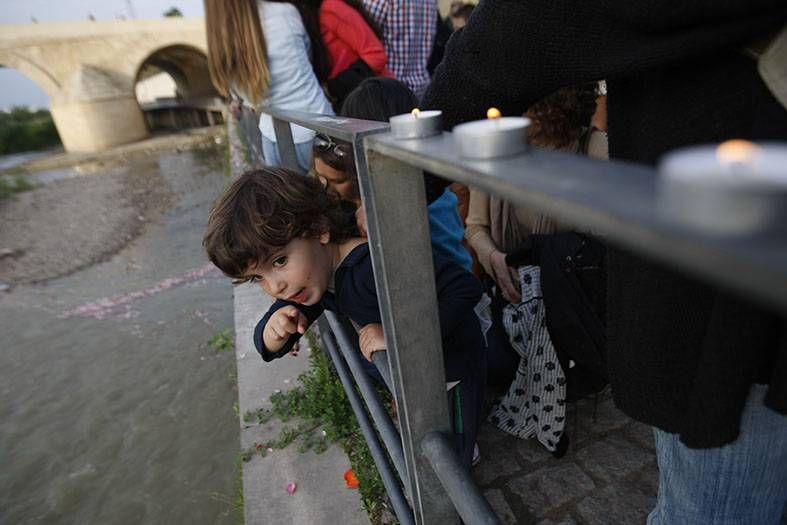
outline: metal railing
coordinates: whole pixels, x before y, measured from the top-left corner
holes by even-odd
[[[447,442],[450,433],[426,202],[422,174],[425,170],[499,196],[567,224],[593,230],[615,244],[642,255],[666,263],[701,280],[728,288],[787,313],[787,242],[776,234],[729,238],[704,235],[669,222],[657,213],[656,174],[652,168],[615,161],[604,162],[559,152],[533,151],[513,157],[479,161],[462,159],[450,133],[424,139],[396,140],[387,131],[389,125],[383,123],[266,109],[273,119],[280,155],[285,167],[298,168],[288,121],[353,144],[361,194],[367,218],[370,248],[388,352],[373,355],[397,403],[399,428],[398,435],[376,396],[361,365],[355,337],[349,337],[340,320],[329,314],[321,324],[324,341],[351,400],[400,522],[438,524],[456,521],[457,512],[465,523],[500,523]],[[376,429],[372,425],[349,377],[354,377]],[[394,473],[403,484],[402,492]]]

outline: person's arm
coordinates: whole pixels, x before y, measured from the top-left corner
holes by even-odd
[[[465,237],[468,243],[476,253],[478,260],[481,264],[488,275],[493,276],[491,267],[489,263],[491,253],[498,248],[492,239],[490,232],[489,219],[489,195],[486,193],[474,188],[470,188],[470,194],[468,212],[466,222]]]
[[[506,262],[506,253],[499,248],[491,237],[490,226],[489,195],[485,193],[471,188],[470,193],[470,200],[465,237],[470,245],[475,251],[480,262],[489,276],[493,278],[499,287],[505,299],[513,303],[518,303],[521,299],[521,294],[519,288],[516,284],[516,271],[508,266]]]
[[[555,2],[551,0],[497,0],[482,2],[477,6],[465,27],[454,33],[448,43],[443,61],[438,67],[423,100],[422,108],[443,110],[443,126],[448,129],[461,122],[483,118],[488,108],[495,105],[505,115],[521,115],[532,103],[562,87],[590,81],[636,75],[638,71],[656,68],[693,57],[715,53],[720,49],[738,46],[784,24],[787,7],[777,0],[736,0],[687,2],[678,7],[678,0],[646,0],[647,10],[638,3],[610,0],[596,2]],[[675,8],[699,23],[695,24],[675,16]]]
[[[363,18],[357,11],[344,2],[324,4],[320,12],[320,19],[321,25],[331,30],[336,36],[340,40],[356,53],[369,67],[375,75],[381,75],[387,63],[387,57],[382,44]]]
[[[255,346],[263,359],[267,362],[288,354],[295,344],[302,336],[308,326],[312,323],[321,315],[323,308],[319,305],[308,306],[292,303],[287,301],[277,300],[263,317],[256,325],[253,338]]]

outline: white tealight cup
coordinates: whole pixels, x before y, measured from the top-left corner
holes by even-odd
[[[787,233],[787,144],[771,144],[757,145],[744,141],[727,141],[719,146],[703,146],[684,149],[668,154],[659,165],[659,212],[667,219],[706,233],[721,235],[740,235],[769,232]]]
[[[392,135],[397,139],[405,139],[424,138],[441,134],[442,132],[442,112],[438,110],[428,110],[411,113],[408,113],[394,116],[389,119]]]
[[[453,128],[453,136],[459,148],[461,157],[477,159],[487,159],[515,155],[524,151],[528,148],[527,133],[531,120],[525,117],[502,117],[498,118],[479,120],[458,125]]]

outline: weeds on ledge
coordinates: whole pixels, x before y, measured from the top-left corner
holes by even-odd
[[[299,376],[296,387],[286,392],[278,392],[271,396],[272,408],[249,411],[244,415],[244,422],[263,424],[274,418],[290,424],[284,425],[277,437],[265,443],[256,443],[240,455],[244,461],[249,461],[256,455],[266,457],[270,449],[282,449],[297,441],[300,453],[312,450],[316,453],[324,452],[330,443],[338,443],[349,457],[352,468],[359,481],[359,489],[364,507],[374,525],[381,523],[386,505],[385,489],[341,383],[328,356],[318,346],[316,338],[311,331],[306,336],[313,351],[309,357],[311,364],[310,369]],[[342,472],[337,472],[336,476],[342,476]]]
[[[232,336],[232,331],[230,328],[226,328],[217,333],[208,340],[208,346],[217,354],[229,351],[234,349],[234,340]]]

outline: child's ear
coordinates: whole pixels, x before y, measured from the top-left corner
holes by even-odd
[[[321,244],[328,244],[330,241],[330,231],[326,231],[319,235],[319,240]]]

